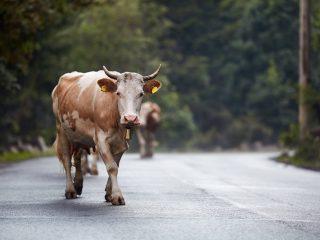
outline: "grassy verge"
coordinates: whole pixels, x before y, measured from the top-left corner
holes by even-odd
[[[290,164],[303,168],[320,171],[320,161],[318,161],[315,159],[307,159],[296,155],[290,156],[288,154],[284,153],[285,154],[282,154],[274,160],[287,164]]]
[[[53,148],[48,150],[43,152],[30,152],[26,151],[20,152],[7,152],[0,154],[0,163],[12,163],[33,158],[47,156],[53,156],[54,154]]]

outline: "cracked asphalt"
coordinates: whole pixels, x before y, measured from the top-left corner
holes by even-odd
[[[100,176],[85,176],[82,196],[73,200],[64,200],[65,179],[62,167],[55,157],[40,158],[0,168],[0,239],[21,239],[25,240],[50,239],[60,240],[65,239],[131,239],[159,239],[163,240],[172,239],[255,239],[320,239],[320,173],[289,166],[269,160],[278,153],[195,153],[193,154],[157,154],[153,160],[140,160],[137,154],[125,154],[121,161],[118,179],[126,202],[126,206],[113,206],[104,201],[104,190],[107,178],[103,163],[99,162]]]

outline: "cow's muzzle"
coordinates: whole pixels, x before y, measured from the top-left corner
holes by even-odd
[[[135,126],[140,125],[139,119],[138,116],[134,115],[125,115],[124,118],[124,124],[126,124],[128,126]]]

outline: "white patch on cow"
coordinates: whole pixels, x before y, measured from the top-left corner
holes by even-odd
[[[84,74],[84,73],[76,71],[74,71],[70,73],[66,73],[61,77],[74,77],[79,76]]]
[[[73,111],[71,114],[72,118],[76,120],[79,119],[79,115],[78,111]]]
[[[53,111],[57,116],[58,110],[58,98],[54,97],[53,100]]]
[[[62,116],[63,122],[64,122],[68,125],[70,125],[68,119],[67,114],[63,114]]]
[[[53,106],[53,113],[54,111],[55,115],[59,115],[57,114],[58,112],[58,99],[56,95],[55,97],[55,92],[57,88],[57,85],[53,90],[51,95],[53,103],[52,108]]]
[[[78,96],[78,100],[80,99],[81,95],[85,89],[89,87],[94,81],[98,87],[97,81],[103,78],[107,78],[107,77],[103,70],[99,70],[101,71],[93,71],[82,74],[84,75],[79,79],[78,83],[79,89],[80,87],[80,92]],[[111,71],[111,73],[115,74],[119,74],[119,73],[115,71]],[[96,88],[97,90],[97,87]]]
[[[92,110],[94,113],[95,109],[95,104],[97,92],[99,91],[99,86],[100,85],[96,84],[95,89],[93,96],[92,103]]]
[[[55,86],[51,94],[51,97],[54,98],[55,92],[57,88],[57,86]]]
[[[98,144],[98,148],[100,153],[100,155],[105,154],[109,149],[107,147],[106,142],[107,136],[105,132],[101,129],[98,129],[96,137],[97,137]]]
[[[59,80],[59,82],[65,78],[69,78],[78,77],[82,75],[84,75],[84,73],[75,71],[74,71],[70,73],[66,73],[61,76]]]

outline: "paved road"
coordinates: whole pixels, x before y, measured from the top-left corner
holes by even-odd
[[[320,239],[320,173],[287,166],[268,160],[274,153],[223,153],[219,154],[158,154],[154,160],[139,160],[137,155],[128,154],[122,159],[119,180],[126,202],[125,206],[116,207],[104,202],[104,186],[106,182],[106,173],[97,177],[90,176],[86,177],[82,196],[74,200],[64,200],[64,173],[56,158],[45,158],[28,161],[0,169],[0,239],[21,239],[25,240],[48,239],[60,240],[65,239],[131,239],[159,239],[163,240],[172,239],[252,239],[256,240],[269,239]],[[99,171],[104,172],[104,166],[100,162]]]

